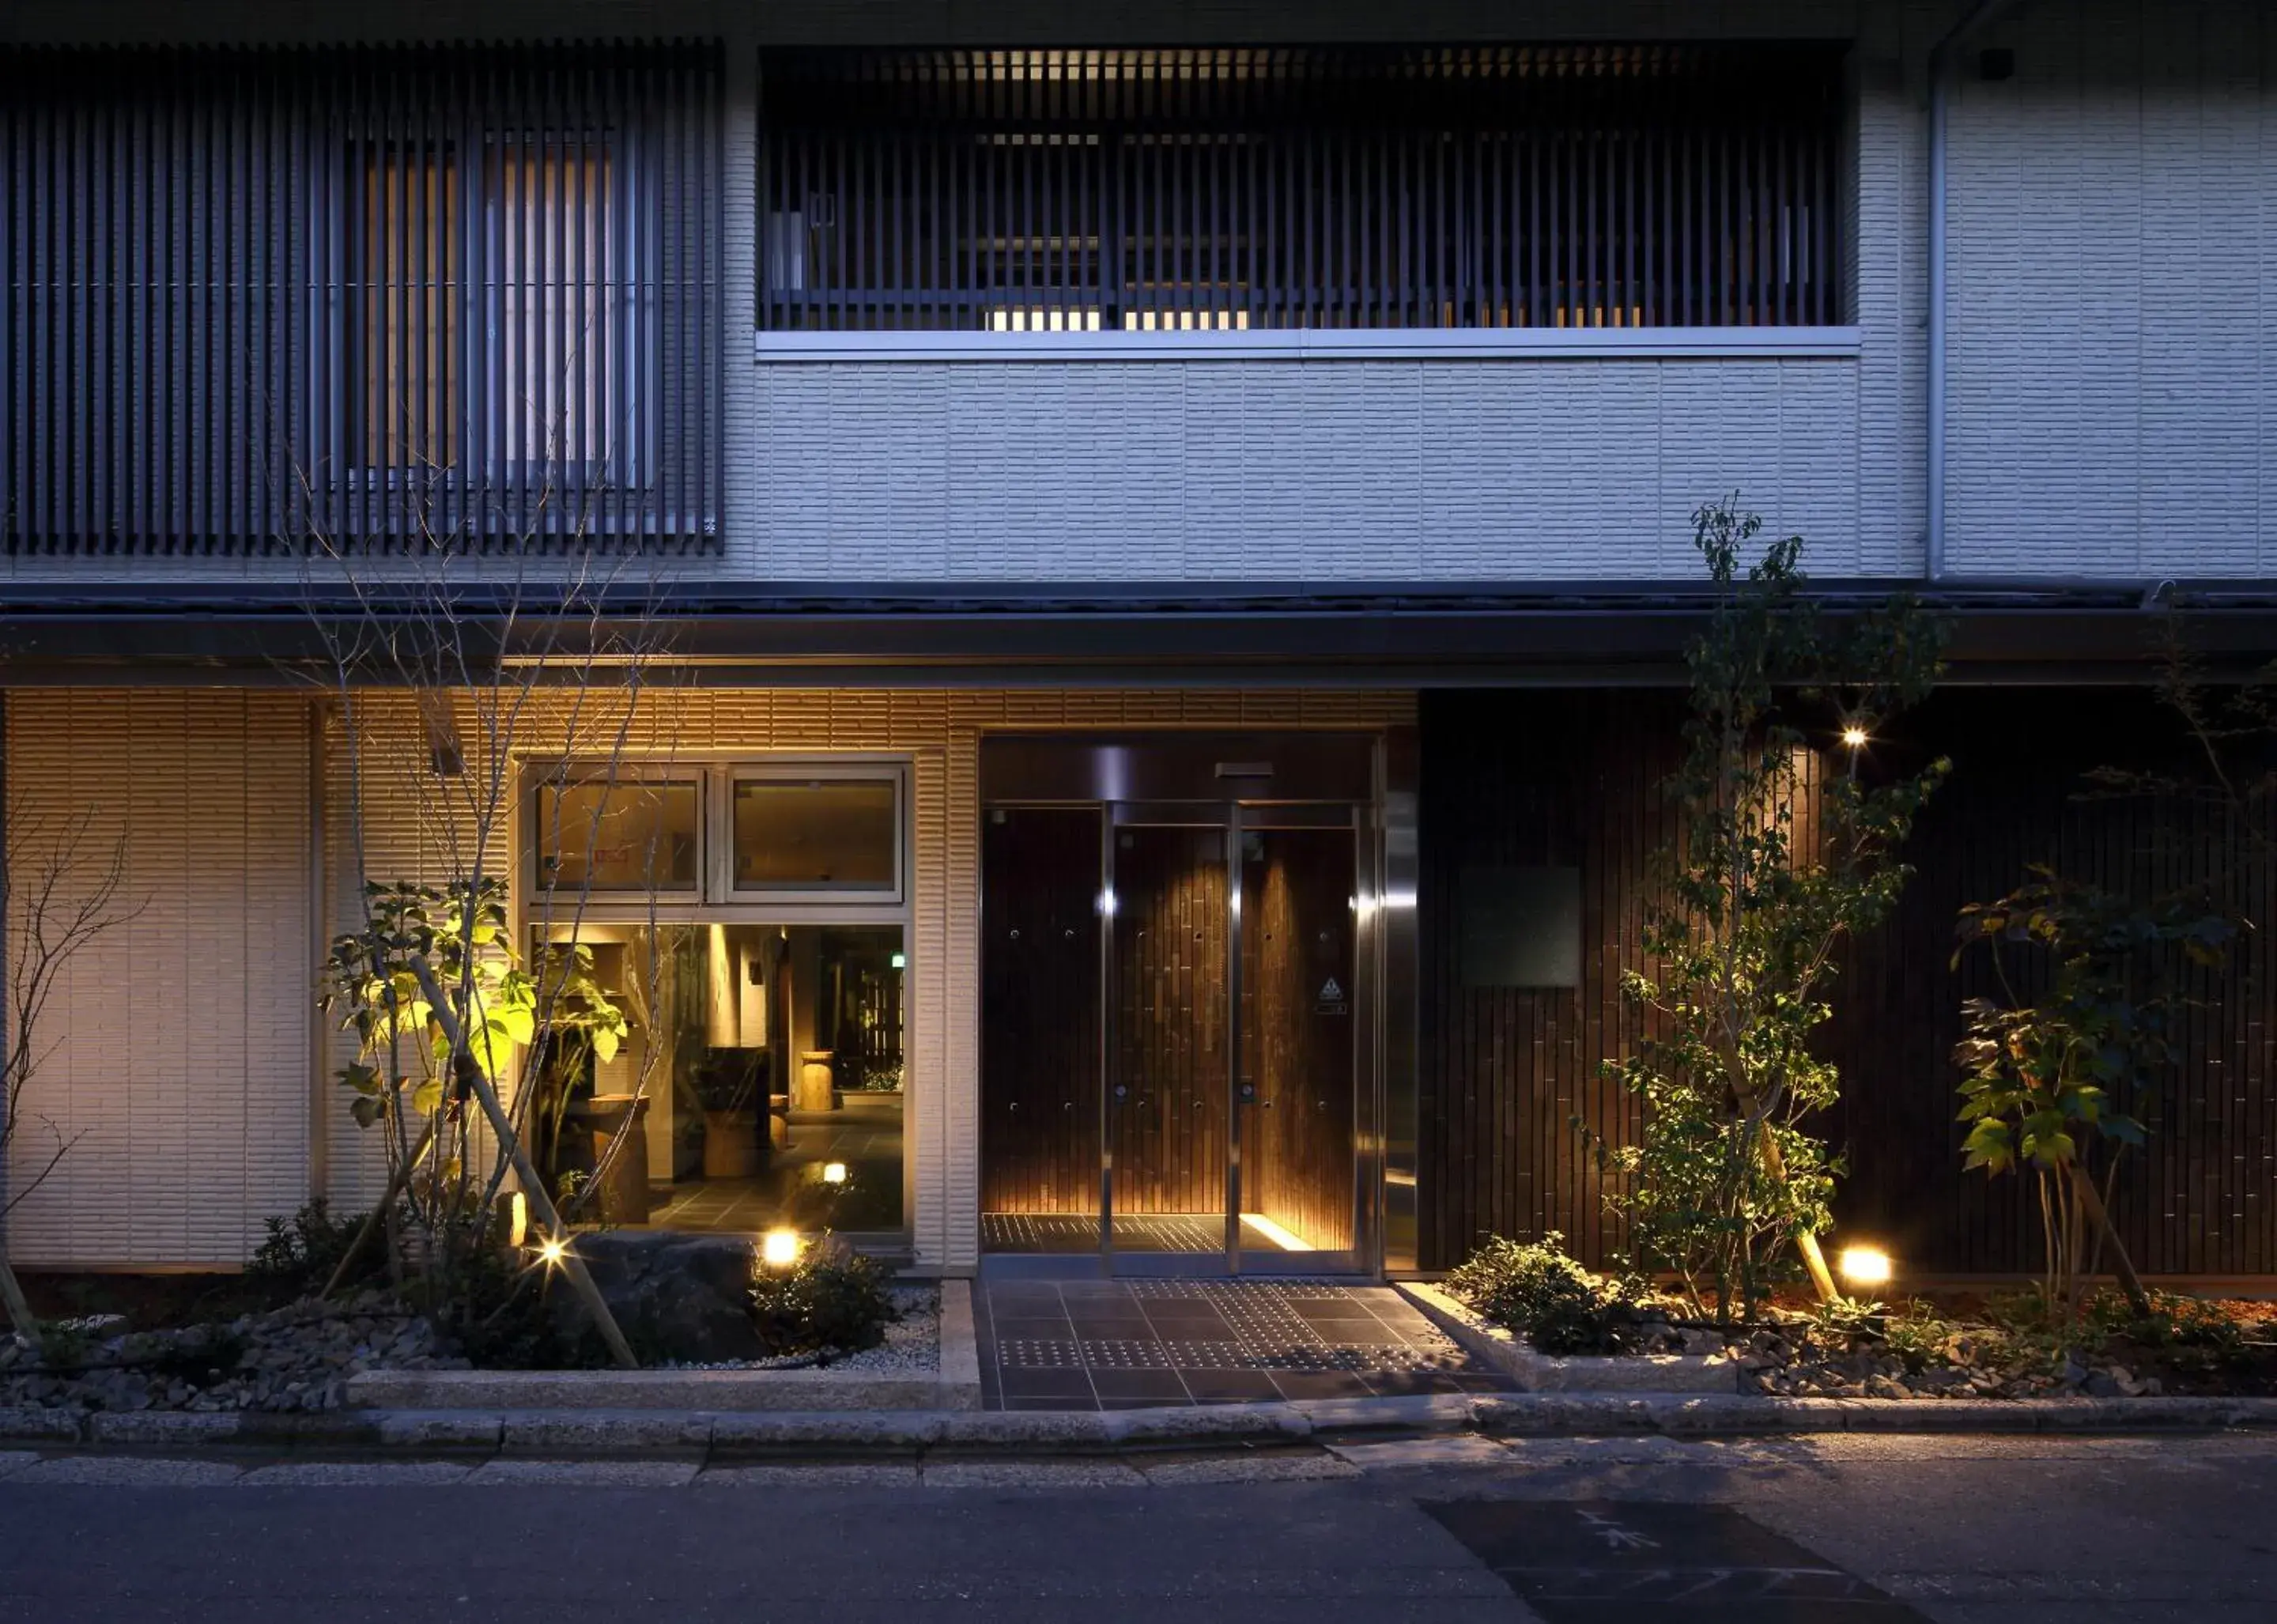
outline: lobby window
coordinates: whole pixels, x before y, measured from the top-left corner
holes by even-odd
[[[530,1107],[550,1182],[604,1179],[590,1214],[606,1224],[744,1233],[786,1226],[808,1231],[895,1234],[905,1227],[903,1133],[907,1044],[906,764],[882,759],[826,759],[728,762],[530,763],[527,769],[523,842],[531,888],[521,900],[529,964],[541,970],[573,946],[587,951],[592,977],[628,1018],[626,1041],[605,1058],[577,1044],[549,1056]],[[629,1135],[637,1154],[608,1155],[609,1145]]]

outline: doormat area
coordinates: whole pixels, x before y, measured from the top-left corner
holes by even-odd
[[[1922,1613],[1728,1506],[1656,1502],[1469,1500],[1420,1503],[1420,1506],[1504,1581],[1516,1595],[1550,1624],[1928,1624]]]
[[[984,1405],[989,1408],[1086,1410],[1507,1390],[1508,1382],[1472,1358],[1391,1289],[1313,1281],[984,1280],[974,1292]]]

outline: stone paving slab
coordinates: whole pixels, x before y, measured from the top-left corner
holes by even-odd
[[[653,1488],[682,1486],[694,1481],[700,1468],[697,1461],[544,1460],[498,1459],[475,1468],[464,1481],[477,1486],[515,1486],[569,1483],[594,1486]]]
[[[291,1488],[388,1486],[426,1487],[463,1483],[476,1468],[465,1462],[407,1460],[335,1461],[288,1461],[250,1468],[234,1481],[238,1486]]]

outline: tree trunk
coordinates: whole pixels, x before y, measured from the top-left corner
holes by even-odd
[[[2148,1292],[2110,1218],[2101,1194],[2079,1163],[2068,1163],[2075,1194],[2089,1221],[2098,1228],[2104,1243],[2111,1248],[2115,1272],[2136,1315],[2146,1315],[2151,1311]]]
[[[581,1258],[565,1246],[567,1239],[555,1208],[490,1082],[472,1059],[452,1009],[423,956],[414,955],[409,964],[453,1054],[455,1074],[477,1100],[511,1159],[529,1204],[549,1238],[565,1243],[560,1264],[620,1367],[636,1370],[640,1364]]]
[[[1842,1295],[1832,1277],[1816,1234],[1806,1232],[1798,1238],[1798,1246],[1814,1287],[1823,1303],[1839,1301]],[[1763,1161],[1766,1173],[1777,1182],[1785,1183],[1786,1178],[1783,1155],[1767,1122],[1760,1128]]]
[[[0,1247],[0,1305],[5,1308],[12,1327],[37,1350],[41,1345],[39,1326],[5,1253],[4,1247]]]

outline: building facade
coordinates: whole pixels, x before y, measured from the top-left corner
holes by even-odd
[[[2252,0],[2108,0],[1137,5],[402,3],[364,8],[20,0],[0,19],[0,638],[11,871],[74,818],[122,854],[133,917],[72,964],[51,1003],[8,1176],[63,1158],[10,1216],[12,1254],[30,1267],[228,1267],[310,1195],[368,1204],[385,1172],[335,1074],[350,1055],[314,1001],[319,965],[370,881],[444,881],[469,848],[494,867],[531,957],[574,938],[634,1008],[627,1047],[566,1081],[549,1174],[629,1132],[613,1222],[729,1230],[828,1223],[956,1273],[997,1254],[1043,1267],[1394,1272],[1448,1267],[1482,1233],[1560,1230],[1598,1254],[1619,1240],[1578,1122],[1617,1137],[1634,1117],[1595,1071],[1628,1036],[1617,985],[1637,947],[1700,575],[1689,515],[1731,492],[1784,534],[1835,606],[1911,590],[1953,621],[1952,689],[1886,748],[1953,756],[1900,918],[1854,949],[1832,1039],[1854,1082],[1836,1130],[1854,1170],[1841,1218],[1929,1273],[2028,1269],[2035,1236],[2019,1191],[1961,1175],[1952,1106],[1952,916],[2048,859],[2122,875],[2148,836],[2071,789],[2092,768],[2165,760],[2175,726],[2148,696],[2178,609],[2211,670],[2255,669],[2277,641],[2277,19]],[[2189,1042],[2171,1108],[2118,1203],[2146,1269],[2201,1278],[2277,1274],[2277,1123],[2265,951],[2250,934]],[[2249,918],[2264,885],[2260,830],[2217,838]]]

